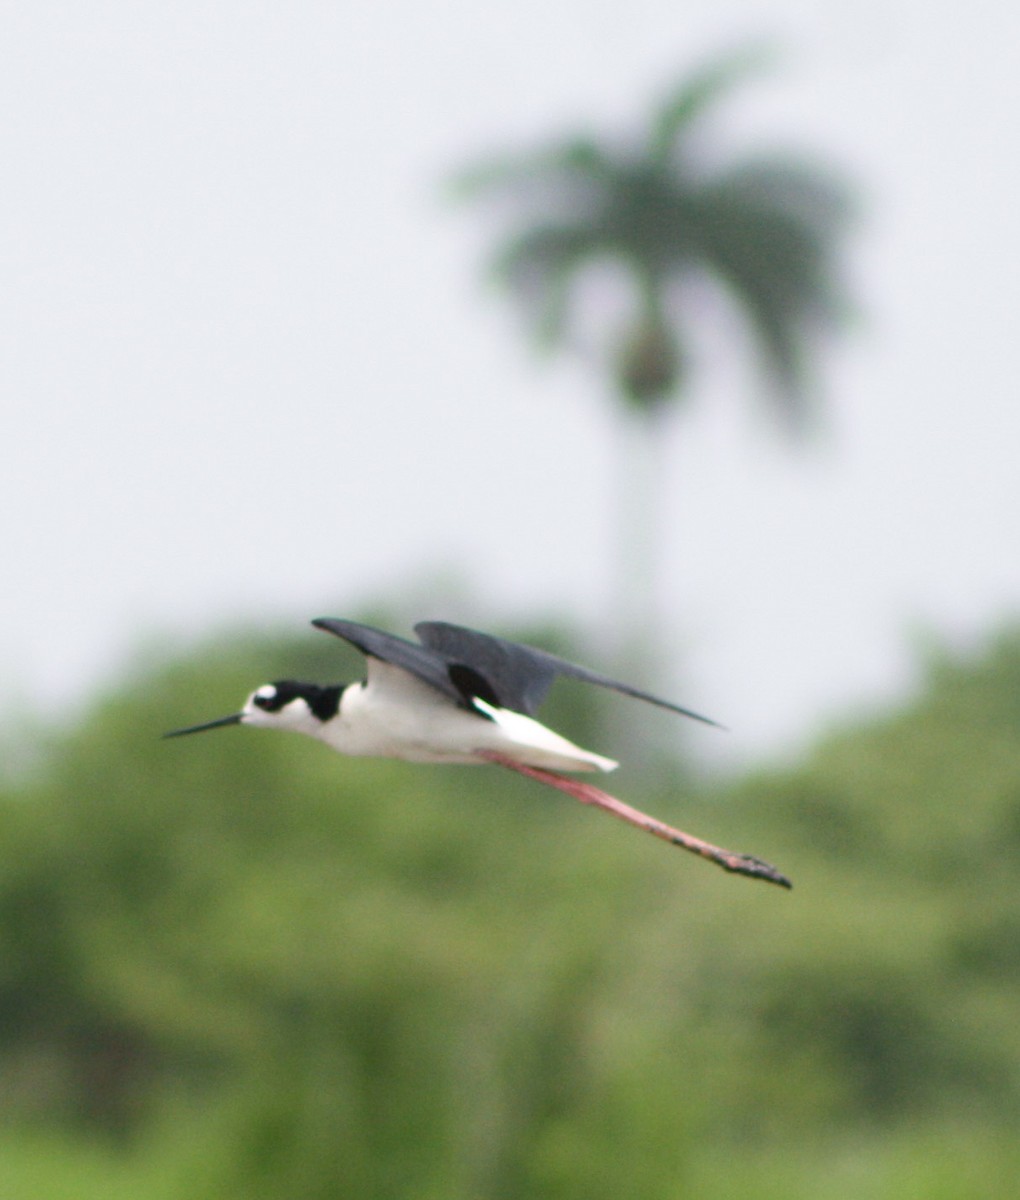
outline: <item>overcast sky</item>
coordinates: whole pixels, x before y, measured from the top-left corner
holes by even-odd
[[[39,705],[77,702],[111,679],[143,636],[177,639],[240,622],[293,624],[417,590],[438,617],[426,580],[457,576],[472,599],[452,615],[481,622],[562,613],[597,631],[609,605],[617,422],[598,381],[577,364],[540,362],[527,352],[515,313],[479,281],[479,262],[493,227],[442,198],[448,172],[492,148],[525,147],[581,128],[626,136],[676,76],[743,40],[769,38],[786,52],[782,70],[734,95],[716,129],[733,153],[783,146],[818,155],[859,187],[862,213],[850,245],[852,279],[863,317],[826,363],[826,417],[814,445],[792,452],[761,418],[750,373],[724,327],[711,336],[689,411],[672,424],[662,604],[678,699],[724,719],[732,761],[791,752],[828,721],[899,695],[909,685],[913,630],[928,629],[966,646],[1015,612],[1020,583],[1017,117],[1020,112],[1020,7],[997,0],[958,5],[882,2],[593,0],[397,0],[385,5],[235,1],[34,3],[0,3],[0,298],[1,638],[6,692]]]

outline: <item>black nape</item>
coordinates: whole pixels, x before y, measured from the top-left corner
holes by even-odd
[[[271,695],[256,695],[254,701],[257,706],[269,712],[278,712],[295,699],[304,699],[315,718],[323,722],[328,721],[337,714],[343,685],[325,685],[289,680],[279,680],[270,685],[274,689]]]

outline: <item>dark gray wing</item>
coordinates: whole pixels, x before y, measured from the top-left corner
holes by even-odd
[[[545,651],[444,622],[423,622],[415,625],[415,632],[426,647],[442,656],[448,666],[449,676],[460,689],[498,706],[533,716],[558,677],[565,676],[610,689],[711,725],[718,725],[715,721],[659,697],[567,661]]]
[[[364,654],[405,670],[460,705],[465,704],[465,695],[452,681],[444,655],[437,651],[365,625],[346,620],[331,618],[319,618],[312,621],[312,625],[348,641]]]

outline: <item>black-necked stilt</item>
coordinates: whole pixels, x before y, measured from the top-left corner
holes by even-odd
[[[346,619],[320,618],[311,623],[350,642],[367,657],[366,680],[332,687],[285,680],[263,685],[252,693],[240,713],[165,734],[169,738],[237,724],[293,730],[315,737],[342,754],[438,763],[495,763],[561,790],[584,803],[595,805],[661,838],[711,860],[725,869],[790,887],[790,881],[771,865],[750,855],[735,854],[659,822],[592,785],[560,775],[560,771],[611,771],[618,763],[581,748],[534,720],[534,715],[559,675],[608,688],[709,724],[715,722],[665,700],[532,647],[443,622],[423,622],[415,626],[419,644]]]

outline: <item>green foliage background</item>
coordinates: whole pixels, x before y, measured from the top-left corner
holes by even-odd
[[[33,729],[8,746],[0,807],[0,1194],[7,1200],[48,1198],[461,1200],[776,1197],[1013,1198],[1020,1167],[1020,638],[1008,633],[971,661],[935,656],[920,694],[906,707],[828,736],[801,765],[714,787],[667,768],[654,780],[618,772],[616,794],[705,837],[768,857],[795,878],[793,894],[728,875],[524,780],[494,770],[343,761],[309,741],[233,729],[175,744],[157,740],[166,728],[232,711],[255,683],[284,674],[316,678],[318,642],[205,644],[121,682],[70,726]],[[553,720],[581,739],[599,722],[589,694],[565,684]]]

